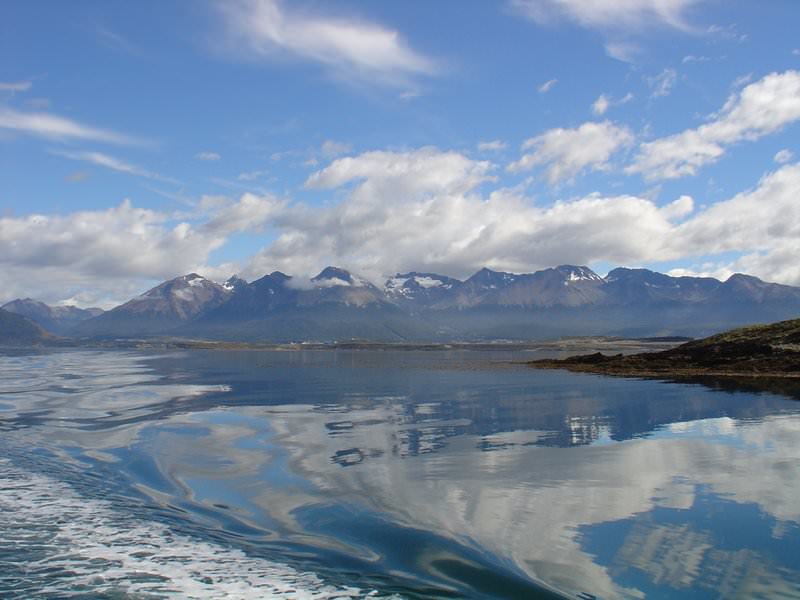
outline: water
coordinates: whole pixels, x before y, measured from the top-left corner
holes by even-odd
[[[550,597],[607,598],[800,598],[800,404],[791,383],[784,383],[777,394],[719,386],[616,379],[508,366],[507,361],[522,356],[498,352],[376,352],[362,351],[153,353],[72,351],[0,354],[0,598],[546,598]]]

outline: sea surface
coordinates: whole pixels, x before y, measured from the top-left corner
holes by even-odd
[[[0,352],[0,599],[305,598],[800,598],[800,401],[790,382],[769,392],[710,381],[686,384],[532,370],[512,362],[535,357],[536,353],[457,351],[149,351]]]

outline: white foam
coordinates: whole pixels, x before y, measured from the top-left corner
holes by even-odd
[[[49,477],[24,471],[6,459],[0,459],[0,553],[3,557],[4,576],[0,581],[0,596],[23,598],[44,595],[65,598],[93,593],[99,596],[112,593],[144,597],[200,599],[287,599],[308,600],[370,598],[378,597],[377,591],[367,592],[353,587],[336,587],[326,583],[313,573],[298,571],[287,565],[249,556],[239,550],[174,533],[166,525],[146,520],[115,510],[110,501],[83,498],[69,485]],[[9,577],[9,572],[19,574],[17,581]],[[4,590],[3,585],[13,586]]]

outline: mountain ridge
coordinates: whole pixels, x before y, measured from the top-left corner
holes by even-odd
[[[63,334],[78,323],[100,315],[105,311],[99,308],[89,308],[83,309],[73,306],[51,306],[31,298],[17,299],[0,306],[3,310],[29,318],[48,332],[58,335]]]
[[[410,271],[393,275],[381,287],[340,267],[329,266],[307,281],[276,271],[250,282],[235,276],[221,285],[193,272],[167,281],[103,314],[77,323],[68,333],[80,338],[117,338],[171,336],[225,340],[285,342],[360,339],[380,341],[460,341],[498,339],[540,339],[571,335],[620,335],[624,336],[687,335],[693,337],[752,323],[775,321],[800,316],[800,288],[765,282],[750,275],[736,274],[723,281],[708,277],[675,277],[646,269],[615,268],[603,278],[585,265],[561,265],[529,273],[511,273],[482,268],[465,281],[431,272]]]

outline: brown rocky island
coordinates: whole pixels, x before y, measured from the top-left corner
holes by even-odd
[[[735,329],[706,338],[685,343],[669,350],[625,355],[605,355],[601,353],[574,356],[563,359],[544,359],[528,362],[531,367],[548,369],[558,368],[581,372],[634,377],[679,378],[700,376],[762,378],[800,378],[800,318],[771,324]]]

